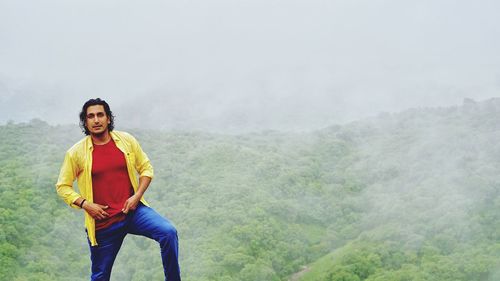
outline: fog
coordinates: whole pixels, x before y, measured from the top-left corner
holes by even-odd
[[[497,237],[484,232],[494,230],[494,211],[484,213],[482,208],[499,205],[486,199],[497,198],[500,151],[498,145],[498,100],[489,100],[500,94],[500,2],[491,0],[468,1],[462,0],[413,1],[399,0],[260,0],[110,1],[80,0],[12,1],[0,0],[0,124],[40,119],[52,124],[71,124],[75,127],[50,127],[33,121],[32,126],[3,126],[4,132],[18,128],[31,133],[23,135],[5,134],[5,171],[17,165],[19,172],[4,190],[18,190],[18,180],[25,176],[27,188],[54,187],[49,175],[56,176],[64,150],[81,137],[77,127],[79,110],[85,101],[98,96],[108,101],[116,117],[116,130],[135,128],[240,133],[268,130],[290,131],[294,133],[268,133],[239,136],[208,134],[150,134],[131,129],[151,157],[158,175],[147,197],[185,231],[185,273],[204,277],[224,250],[212,251],[222,239],[214,234],[223,233],[230,238],[232,225],[252,226],[247,210],[258,212],[261,205],[249,203],[264,202],[267,208],[287,214],[305,213],[306,223],[347,221],[359,215],[352,223],[330,224],[325,239],[334,250],[358,230],[374,240],[394,239],[408,244],[404,249],[419,249],[432,239],[449,239],[450,249],[459,254],[479,240],[478,252]],[[80,225],[82,220],[55,216],[53,234],[76,234],[69,225]],[[148,262],[150,253],[130,242],[125,256]],[[130,267],[131,261],[123,259],[115,271],[125,276],[135,268],[149,270],[148,266]],[[50,130],[46,141],[34,147],[30,140],[40,128]],[[347,192],[357,184],[363,189],[340,203],[337,191]],[[79,241],[70,239],[81,253],[87,253],[85,235],[78,235]],[[225,220],[208,231],[203,228],[213,216]],[[285,219],[279,232],[297,229],[293,219],[289,225]],[[51,209],[50,201],[39,197],[37,207]],[[447,107],[443,110],[406,110],[425,107]],[[375,116],[344,126],[322,128]],[[450,108],[461,103],[469,98],[469,107]],[[30,182],[32,174],[45,181]],[[66,254],[66,247],[50,247],[54,249]],[[343,149],[342,132],[349,147]],[[17,192],[3,193],[17,199]],[[21,165],[26,157],[30,170]],[[53,243],[34,243],[42,248]],[[299,237],[309,239],[307,230]],[[317,130],[313,134],[295,132]],[[354,210],[345,214],[343,207]]]
[[[337,1],[304,0],[290,1],[269,0],[164,1],[38,1],[0,1],[0,124],[10,121],[24,122],[36,117],[53,124],[76,124],[78,111],[88,98],[100,97],[108,101],[117,117],[117,128],[126,127],[216,131],[311,130],[337,123],[343,123],[384,112],[396,112],[409,108],[459,105],[466,98],[484,100],[498,95],[500,87],[500,20],[497,15],[500,5],[498,1],[401,1],[391,0]]]

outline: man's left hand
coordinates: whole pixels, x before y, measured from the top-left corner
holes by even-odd
[[[129,198],[125,201],[124,206],[122,210],[123,213],[127,214],[129,211],[130,210],[135,210],[141,198],[142,197],[138,194],[135,194]]]

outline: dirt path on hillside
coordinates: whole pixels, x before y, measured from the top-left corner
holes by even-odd
[[[299,281],[302,275],[309,271],[310,269],[309,267],[305,266],[303,266],[301,271],[298,272],[292,275],[288,280],[289,281]]]

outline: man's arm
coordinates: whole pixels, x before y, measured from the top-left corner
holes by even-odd
[[[139,175],[139,182],[138,187],[134,195],[129,198],[124,204],[122,212],[126,213],[130,210],[135,210],[140,200],[143,196],[145,192],[150,184],[154,174],[153,168],[149,159],[137,140],[131,135],[129,135],[132,143],[132,149],[134,153],[135,157],[135,168]]]
[[[74,191],[73,187],[73,183],[77,176],[78,172],[78,166],[69,152],[66,152],[65,156],[56,185],[56,190],[59,197],[65,201],[69,205],[74,208],[79,208],[79,205],[74,204],[76,200],[81,197],[78,193]]]
[[[139,180],[139,185],[136,193],[128,199],[126,201],[122,210],[123,213],[127,214],[129,210],[134,210],[136,209],[139,202],[142,197],[147,189],[151,181],[151,178],[146,176],[142,176]]]
[[[140,177],[149,177],[151,180],[154,176],[154,171],[149,158],[142,148],[138,141],[134,137],[130,135],[132,144],[132,148],[135,156],[135,168],[137,172],[138,172]]]
[[[79,173],[79,169],[77,164],[71,154],[72,153],[67,152],[63,163],[61,168],[60,173],[58,180],[56,184],[56,189],[59,196],[69,205],[74,208],[82,208],[88,213],[95,219],[101,219],[105,218],[110,215],[105,211],[108,207],[90,202],[86,200],[82,197],[78,193],[74,191],[73,187],[73,183]]]

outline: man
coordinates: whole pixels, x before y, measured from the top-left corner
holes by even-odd
[[[155,240],[160,244],[162,261],[166,280],[171,281],[181,280],[178,259],[178,243],[177,232],[172,224],[149,207],[143,196],[153,177],[153,169],[148,158],[135,138],[129,134],[124,132],[114,131],[114,118],[108,104],[102,99],[89,99],[83,106],[80,116],[80,125],[87,136],[69,149],[66,153],[56,187],[58,195],[69,205],[74,208],[82,208],[85,212],[85,225],[90,248],[92,267],[91,280],[109,280],[113,264],[124,238],[128,233],[145,236]],[[76,178],[80,195],[72,187]]]

